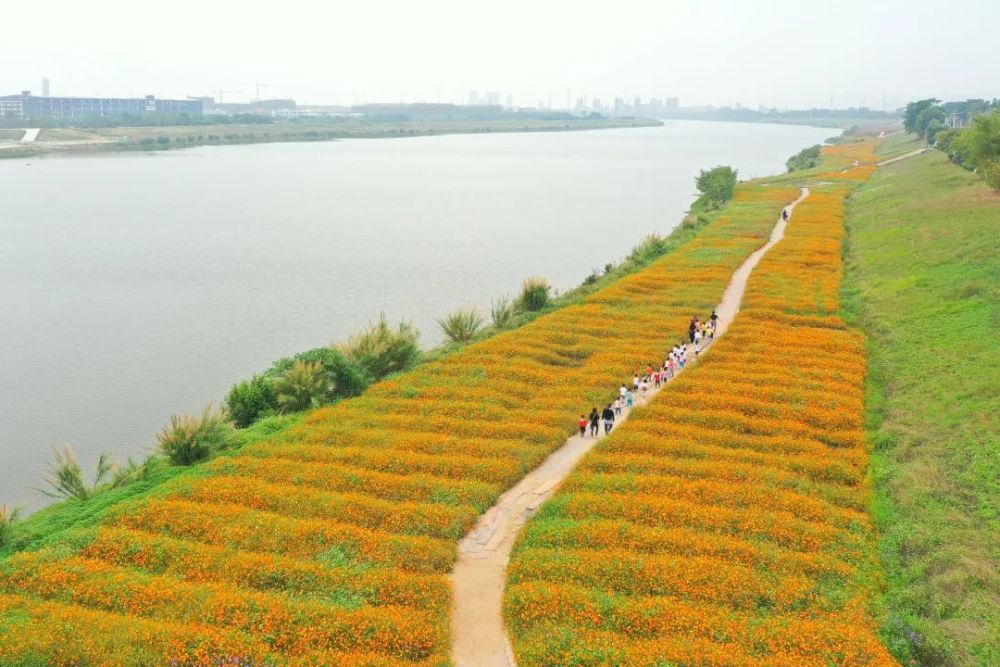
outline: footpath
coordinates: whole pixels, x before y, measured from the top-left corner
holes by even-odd
[[[457,667],[514,667],[516,663],[503,623],[502,600],[506,578],[506,567],[518,532],[530,516],[544,503],[584,456],[604,435],[595,437],[574,435],[517,484],[501,496],[496,504],[484,513],[475,527],[459,544],[459,556],[451,576],[453,589],[451,621],[453,658]],[[749,276],[766,252],[783,238],[787,222],[779,217],[766,244],[750,255],[734,273],[716,309],[717,318],[715,341],[723,335],[739,311]],[[662,388],[650,388],[645,396],[636,395],[635,408],[647,404]],[[790,219],[795,206],[809,196],[809,188],[802,188],[802,195],[787,207]],[[621,415],[616,417],[615,429],[629,417],[630,409],[623,406]],[[686,368],[697,365],[697,357],[689,353]],[[664,357],[671,342],[681,335],[677,335],[664,342]],[[617,388],[609,388],[609,401],[617,396]],[[702,356],[713,347],[710,343],[701,350]],[[590,406],[580,406],[580,412],[588,412]],[[677,369],[675,376],[684,370]]]

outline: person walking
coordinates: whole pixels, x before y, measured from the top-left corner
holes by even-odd
[[[590,433],[592,437],[596,437],[598,434],[598,428],[600,420],[600,415],[595,405],[592,409],[592,411],[589,416],[590,429]]]
[[[697,328],[697,319],[693,318],[690,322],[688,331],[689,335],[690,342],[694,342],[695,333]]]
[[[604,423],[604,432],[607,436],[611,431],[615,420],[615,414],[610,403],[604,408],[602,416]]]
[[[789,218],[789,213],[787,208],[785,208],[782,213],[782,217],[783,221],[787,221]]]
[[[623,403],[628,390],[625,384],[622,384],[619,390],[619,398]]]
[[[626,406],[629,410],[633,407],[634,403],[634,396],[632,392],[627,392],[626,397]]]
[[[624,401],[622,397],[620,397],[615,400],[614,405],[614,410],[617,418],[622,414],[622,407]]]
[[[718,316],[715,310],[713,310],[711,315],[710,318],[710,322],[712,326],[713,331],[717,326],[718,320]]]
[[[632,383],[633,387],[633,392],[635,392],[639,390],[640,380],[638,374],[634,375]]]
[[[584,414],[580,414],[579,425],[580,437],[584,437],[586,433],[586,429],[588,424],[588,419]]]

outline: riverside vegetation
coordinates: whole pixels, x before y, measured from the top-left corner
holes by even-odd
[[[478,333],[473,344],[445,346],[411,370],[390,376],[361,395],[311,412],[269,415],[274,384],[253,393],[243,420],[251,426],[231,432],[209,462],[194,466],[146,465],[128,483],[44,510],[13,529],[0,565],[0,659],[7,664],[78,664],[114,656],[119,664],[180,663],[209,664],[227,660],[308,664],[437,664],[447,660],[447,574],[455,555],[455,542],[502,491],[564,440],[577,404],[595,399],[658,349],[642,335],[649,328],[663,329],[716,301],[733,267],[766,236],[770,222],[795,189],[762,190],[749,185],[728,210],[694,214],[673,236],[649,239],[628,258],[569,294],[552,299],[546,284],[530,280],[514,306],[502,308],[507,328]],[[376,377],[383,372],[357,363],[365,358],[349,340],[347,347],[278,362],[269,383],[291,371],[314,378],[326,367],[346,372],[340,357]],[[529,399],[538,393],[555,396],[567,386],[571,391],[540,411]],[[381,322],[363,337],[380,339],[389,325]],[[678,286],[669,295],[658,289],[666,279]],[[700,277],[694,285],[685,285],[684,275]],[[615,353],[601,351],[611,340]]]

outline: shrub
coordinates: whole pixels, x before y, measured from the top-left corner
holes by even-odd
[[[789,172],[812,168],[818,165],[821,151],[821,146],[817,144],[801,151],[787,160],[786,165]]]
[[[702,170],[696,180],[696,187],[709,202],[720,205],[732,198],[736,185],[738,172],[728,166],[718,166],[708,171]]]
[[[983,176],[987,184],[995,189],[1000,190],[1000,160],[994,160],[984,164],[979,170]]]
[[[14,524],[18,521],[20,513],[20,508],[15,508],[9,509],[5,503],[4,505],[0,505],[0,549],[10,543],[12,536]]]
[[[525,280],[522,285],[522,290],[517,302],[517,309],[526,312],[537,312],[549,304],[551,287],[546,279],[539,277],[533,277]]]
[[[350,337],[348,341],[337,348],[370,379],[377,382],[390,374],[407,370],[415,364],[420,354],[417,342],[418,332],[411,324],[401,322],[395,330],[389,326],[383,313],[378,322],[370,326],[365,330]]]
[[[634,246],[627,259],[633,266],[642,266],[654,260],[662,255],[667,250],[667,243],[666,238],[656,233],[652,233],[645,237],[638,245]]]
[[[206,458],[224,444],[232,429],[229,418],[224,409],[214,409],[212,403],[208,403],[199,415],[190,415],[186,413],[172,416],[169,424],[156,435],[160,450],[176,465],[189,465]]]
[[[514,315],[514,308],[509,297],[504,296],[499,298],[495,301],[491,302],[491,316],[494,326],[499,329],[503,329],[509,325]]]
[[[444,334],[453,342],[466,342],[472,339],[482,326],[483,320],[476,308],[467,308],[457,310],[443,319],[437,320]]]
[[[277,406],[281,412],[293,412],[305,409],[318,407],[328,400],[330,396],[330,385],[321,363],[317,361],[313,362],[295,361],[291,367],[278,379],[274,383],[273,389]]]
[[[39,489],[42,493],[52,498],[73,498],[83,501],[88,500],[107,477],[114,472],[115,467],[106,453],[102,453],[99,457],[94,479],[92,484],[88,485],[84,480],[82,470],[71,447],[67,443],[62,451],[53,448],[56,460],[49,465],[49,471],[44,482],[49,486],[51,490]]]
[[[357,395],[364,391],[368,384],[364,371],[347,359],[343,353],[332,347],[321,347],[295,355],[294,360],[310,363],[315,361],[320,363],[327,378],[332,396],[348,397]]]
[[[247,427],[272,410],[273,397],[267,380],[263,377],[255,375],[249,380],[240,382],[234,385],[225,399],[225,405],[236,426],[240,428]]]

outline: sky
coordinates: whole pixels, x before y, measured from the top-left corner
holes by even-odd
[[[0,95],[29,90],[40,95],[42,77],[50,78],[51,95],[179,97],[209,95],[232,102],[262,97],[292,97],[300,103],[465,102],[470,91],[495,91],[522,107],[547,103],[562,108],[568,98],[679,97],[682,105],[709,104],[800,108],[866,106],[895,108],[912,99],[934,96],[944,100],[1000,96],[1000,67],[994,48],[1000,17],[1000,0],[843,0],[805,3],[791,0],[512,0],[483,2],[479,0],[303,0],[286,4],[225,0],[173,0],[167,3],[137,3],[133,0],[49,0],[45,3],[5,2],[0,33]]]

